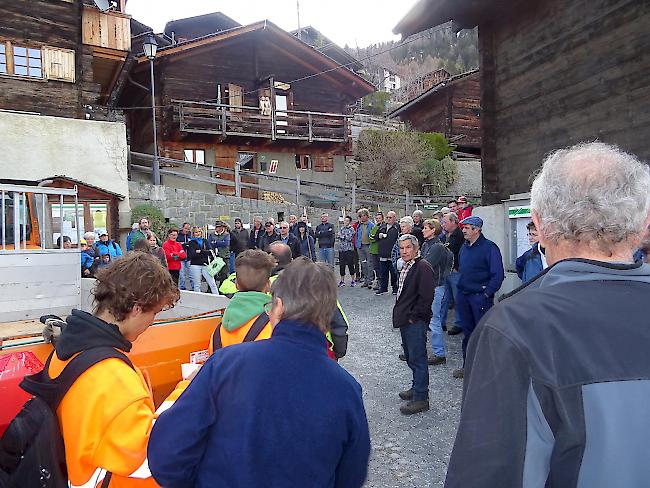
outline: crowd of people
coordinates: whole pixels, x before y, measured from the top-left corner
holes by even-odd
[[[385,295],[390,281],[395,300],[391,322],[400,332],[404,359],[412,372],[411,387],[399,392],[402,413],[409,416],[429,409],[429,366],[447,362],[443,334],[450,302],[455,304],[455,323],[463,333],[463,367],[453,375],[465,379],[460,422],[447,473],[445,487],[645,486],[650,476],[647,453],[650,430],[646,408],[650,395],[649,330],[644,295],[650,288],[650,268],[645,264],[650,246],[650,171],[638,158],[603,143],[585,143],[548,155],[531,188],[532,223],[527,227],[530,247],[515,263],[523,285],[494,302],[505,276],[500,248],[482,234],[484,223],[461,196],[427,220],[420,211],[397,220],[396,212],[376,213],[373,222],[367,209],[359,209],[356,222],[347,215],[337,232],[326,213],[314,230],[305,217],[277,223],[256,217],[249,232],[238,218],[233,229],[218,220],[211,235],[187,224],[170,230],[161,247],[143,219],[131,237],[128,249],[147,248],[120,256],[107,235],[85,237],[83,254],[116,261],[97,270],[96,313],[72,311],[43,372],[34,377],[35,391],[52,392],[63,383],[55,381],[68,364],[101,346],[109,358],[79,376],[56,410],[64,442],[69,484],[117,486],[123,478],[152,476],[161,486],[263,485],[302,486],[362,486],[366,475],[370,450],[369,432],[359,383],[335,363],[347,349],[347,324],[337,300],[337,286],[357,285]],[[225,277],[233,297],[209,343],[210,358],[194,376],[180,383],[157,415],[143,374],[123,355],[159,312],[177,302],[180,286],[205,278],[226,275],[231,261],[236,279]],[[340,277],[333,272],[335,247],[339,247]],[[427,332],[431,333],[431,352],[427,352]]]

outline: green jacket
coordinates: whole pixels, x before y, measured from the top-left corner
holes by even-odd
[[[369,237],[371,243],[369,249],[370,254],[377,255],[379,254],[379,243],[376,238],[377,230],[378,232],[379,227],[380,226],[376,225],[370,230]]]

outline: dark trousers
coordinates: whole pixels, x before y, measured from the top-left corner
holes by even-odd
[[[426,332],[428,328],[428,324],[424,322],[418,322],[400,328],[401,336],[405,354],[407,358],[407,363],[413,374],[412,388],[413,392],[413,400],[428,400],[428,395],[429,377],[426,346]]]
[[[398,281],[397,272],[391,261],[387,260],[388,261],[380,261],[380,283],[379,287],[382,292],[388,292],[388,283],[389,273],[391,280],[391,284],[393,291],[397,291],[398,287]]]
[[[172,278],[174,283],[178,286],[179,278],[180,274],[180,270],[168,270]]]
[[[460,326],[463,330],[464,336],[462,343],[463,361],[465,359],[468,341],[473,331],[483,316],[493,305],[493,298],[487,298],[483,293],[477,294],[466,295],[459,291],[456,298],[456,308],[459,314],[460,320]]]
[[[356,267],[354,263],[354,253],[353,249],[348,251],[339,251],[339,261],[341,280],[345,275],[345,269],[347,265],[350,276],[354,278],[356,273]]]

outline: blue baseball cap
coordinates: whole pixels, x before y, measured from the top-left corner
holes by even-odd
[[[471,225],[477,227],[482,228],[483,224],[483,220],[480,217],[476,216],[469,216],[461,221],[460,224],[463,225]]]

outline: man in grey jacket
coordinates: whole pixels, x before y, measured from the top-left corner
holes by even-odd
[[[650,400],[650,332],[649,321],[650,265],[633,262],[632,255],[650,218],[650,176],[647,165],[615,147],[600,143],[587,143],[549,154],[531,190],[532,218],[540,234],[550,267],[489,311],[474,332],[468,347],[461,419],[445,483],[446,488],[501,487],[591,488],[647,486],[650,479],[650,425],[648,411]]]

